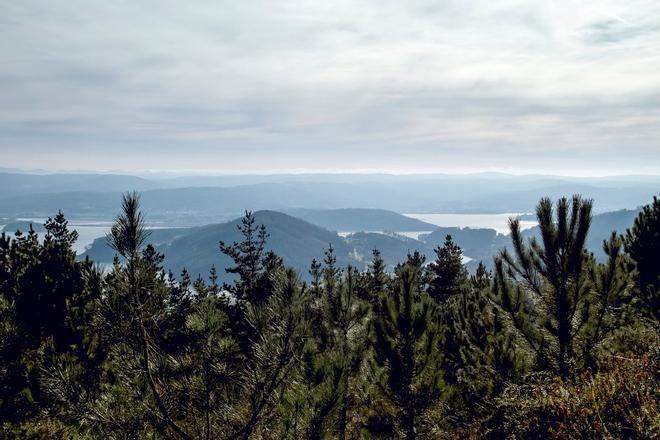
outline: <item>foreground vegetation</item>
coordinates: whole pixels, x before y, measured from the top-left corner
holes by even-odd
[[[496,258],[493,274],[481,266],[471,277],[461,264],[462,252],[450,237],[436,251],[437,259],[427,263],[420,253],[412,253],[389,274],[377,249],[367,272],[338,267],[331,247],[322,262],[311,261],[311,283],[304,283],[267,247],[268,233],[248,212],[240,227],[244,241],[220,244],[218,249],[235,262],[227,271],[235,275],[235,283],[219,286],[216,268],[210,268],[209,278],[192,280],[185,270],[177,277],[162,270],[163,257],[150,245],[136,195],[127,195],[108,240],[118,255],[112,268],[104,272],[91,261],[76,261],[72,245],[77,238],[61,214],[46,222],[46,237],[40,241],[34,231],[0,239],[0,430],[3,438],[123,438],[233,439],[342,438],[655,438],[660,434],[658,400],[660,245],[660,199],[646,206],[625,236],[614,235],[602,245],[608,260],[601,263],[584,249],[591,218],[591,202],[578,198],[540,201],[537,210],[542,240],[523,241],[516,219],[511,221],[512,254],[504,251]]]

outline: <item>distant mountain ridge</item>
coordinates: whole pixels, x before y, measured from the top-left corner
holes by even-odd
[[[143,191],[158,188],[159,184],[140,177],[130,175],[77,173],[73,174],[33,174],[0,172],[0,188],[4,188],[1,197],[6,198],[29,195],[63,193],[75,191],[96,192],[120,192],[131,190]]]
[[[38,174],[0,173],[0,180],[3,190],[0,194],[0,217],[15,218],[36,218],[49,216],[61,209],[69,218],[90,218],[108,220],[114,218],[122,191],[136,190],[141,192],[143,206],[154,221],[187,226],[203,225],[235,218],[245,210],[275,210],[287,212],[294,210],[344,209],[352,207],[382,209],[398,212],[433,213],[480,213],[531,212],[541,196],[555,198],[579,192],[585,197],[594,199],[596,213],[624,208],[632,209],[649,202],[660,186],[660,176],[648,176],[612,178],[566,178],[554,176],[521,176],[482,174],[470,175],[334,175],[210,176],[147,179],[117,174]]]

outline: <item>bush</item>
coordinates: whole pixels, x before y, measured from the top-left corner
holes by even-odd
[[[660,433],[660,413],[658,409],[659,386],[657,375],[659,364],[659,352],[657,347],[644,356],[612,356],[601,362],[596,373],[588,371],[572,380],[535,374],[525,385],[510,385],[498,399],[496,415],[490,420],[488,436],[494,438],[536,438],[559,439],[598,438],[656,438]]]

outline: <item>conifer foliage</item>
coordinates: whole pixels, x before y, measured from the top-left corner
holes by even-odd
[[[380,298],[382,303],[377,307],[373,327],[373,336],[374,358],[372,364],[372,373],[379,388],[396,409],[399,427],[402,437],[410,440],[416,438],[423,428],[425,413],[437,399],[441,380],[437,366],[441,359],[440,332],[436,306],[427,294],[418,290],[420,272],[417,266],[405,265],[400,267],[396,275],[395,289],[390,296]]]
[[[637,284],[640,294],[639,300],[643,302],[642,309],[650,313],[652,319],[657,320],[660,307],[660,272],[659,268],[660,242],[660,198],[654,197],[652,203],[644,207],[631,228],[626,232],[625,245],[626,251],[634,262],[637,274]]]
[[[451,235],[447,235],[443,246],[436,248],[437,259],[428,265],[428,276],[430,280],[428,288],[429,295],[438,302],[445,302],[452,296],[459,293],[466,288],[469,278],[467,271],[463,264],[463,256],[461,248],[453,240]]]
[[[266,252],[265,248],[268,236],[265,225],[255,226],[256,221],[252,212],[247,211],[238,228],[243,236],[243,241],[230,244],[220,243],[220,250],[234,261],[234,265],[225,269],[227,273],[238,275],[237,281],[233,284],[224,286],[229,291],[239,300],[245,300],[251,303],[264,302],[270,292],[269,287],[269,274],[283,265],[281,259],[271,252]]]
[[[542,199],[537,208],[537,216],[541,233],[541,243],[532,238],[529,243],[524,243],[520,231],[519,220],[511,219],[510,226],[515,257],[505,250],[496,263],[496,276],[500,297],[500,305],[510,316],[515,328],[537,355],[539,363],[555,369],[564,377],[569,373],[574,358],[576,339],[589,317],[587,299],[589,291],[585,269],[585,243],[591,219],[592,202],[575,195],[570,202],[564,197],[557,202],[556,216],[550,199]],[[511,285],[510,280],[521,280]]]

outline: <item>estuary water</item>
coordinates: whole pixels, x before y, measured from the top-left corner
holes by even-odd
[[[78,232],[78,239],[73,246],[74,251],[79,255],[85,252],[92,244],[96,239],[104,237],[108,234],[113,223],[112,221],[98,221],[76,220],[72,220],[68,224],[69,230],[74,230]],[[19,218],[18,221],[24,221],[43,225],[47,219],[31,219]],[[0,225],[0,230],[12,237],[16,231],[3,231],[4,225]],[[162,225],[155,226],[147,225],[147,229],[158,229],[166,227]],[[38,233],[39,237],[42,238],[43,233]]]
[[[478,228],[493,229],[501,234],[509,234],[508,219],[522,215],[524,213],[479,214],[451,214],[429,213],[405,213],[404,215],[413,218],[441,227],[467,227],[475,229]],[[535,220],[520,220],[521,230],[532,228],[538,224]]]

